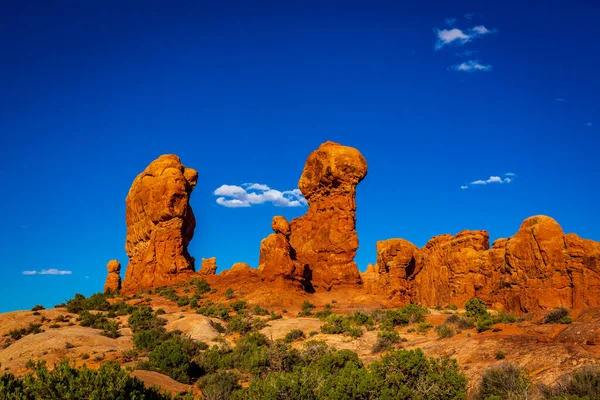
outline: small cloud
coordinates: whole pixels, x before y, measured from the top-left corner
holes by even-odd
[[[589,122],[585,124],[587,127],[592,127],[593,125],[593,123],[591,122]]]
[[[53,269],[49,269],[47,270],[43,270],[38,273],[41,275],[71,275],[72,273],[72,271],[64,270]]]
[[[564,102],[567,100],[564,98],[556,98],[555,101],[558,102]]]
[[[482,25],[478,25],[466,31],[466,32],[458,28],[446,29],[441,30],[436,28],[435,32],[438,39],[435,45],[435,50],[439,50],[443,47],[450,44],[463,45],[477,38],[496,31],[494,30],[490,30]]]
[[[239,208],[266,203],[270,203],[276,206],[283,207],[302,207],[308,204],[299,189],[281,191],[272,189],[268,185],[253,183],[248,183],[241,186],[233,185],[223,185],[214,191],[214,195],[219,196],[216,200],[217,204],[231,208]]]
[[[445,21],[446,24],[450,26],[454,26],[457,21],[457,19],[455,18],[446,18]]]
[[[514,181],[516,175],[510,172],[504,174],[505,177],[503,178],[499,176],[491,176],[487,179],[483,180],[476,180],[471,182],[467,185],[461,186],[461,189],[466,189],[470,186],[481,186],[491,184],[508,184]]]
[[[451,70],[462,72],[472,72],[481,71],[488,72],[492,70],[492,65],[484,65],[475,60],[470,60],[450,67]]]
[[[44,269],[40,271],[39,272],[34,270],[27,270],[22,272],[23,275],[38,275],[36,274],[43,275],[71,275],[72,271],[65,270],[51,269]]]
[[[86,276],[83,278],[88,279],[89,279],[89,276]]]

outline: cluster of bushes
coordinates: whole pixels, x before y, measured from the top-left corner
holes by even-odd
[[[547,313],[544,318],[543,321],[544,324],[572,324],[572,317],[568,315],[569,313],[567,309],[563,307],[561,307]]]
[[[34,323],[30,323],[27,328],[13,329],[8,332],[5,336],[7,336],[16,341],[20,339],[24,336],[31,334],[37,334],[43,332],[41,328],[41,324]]]
[[[490,314],[487,309],[487,304],[482,300],[478,298],[473,298],[465,303],[466,316],[473,319],[478,332],[486,331],[492,329],[494,324],[503,323],[513,323],[517,321],[517,317],[515,315],[502,312],[494,314]]]
[[[534,385],[525,370],[516,365],[507,363],[502,363],[488,369],[484,374],[478,389],[474,396],[475,400],[531,399],[536,398],[547,400],[600,400],[600,369],[596,367],[584,367],[560,379],[554,386],[540,385]]]
[[[390,350],[397,344],[403,340],[396,331],[382,331],[378,333],[377,340],[372,349],[372,353],[379,353]]]
[[[102,400],[125,399],[174,400],[171,395],[161,392],[155,388],[146,388],[140,380],[130,376],[115,363],[106,363],[96,370],[90,370],[85,367],[78,369],[71,365],[66,359],[57,364],[53,370],[49,371],[43,362],[35,364],[33,371],[21,378],[16,378],[11,374],[6,373],[0,377],[0,399],[34,400],[41,399],[91,399]],[[190,394],[183,397],[177,396],[175,399],[192,400],[194,396]]]

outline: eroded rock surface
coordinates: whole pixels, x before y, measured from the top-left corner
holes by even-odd
[[[485,231],[463,231],[456,235],[442,235],[432,238],[421,250],[400,239],[393,239],[377,243],[378,262],[376,266],[362,276],[369,279],[372,291],[380,290],[391,294],[404,293],[406,300],[430,306],[455,304],[461,306],[469,299],[476,296],[483,299],[495,308],[524,312],[552,309],[556,307],[581,308],[600,305],[600,243],[583,239],[574,234],[564,234],[559,224],[548,216],[534,216],[525,220],[516,234],[508,239],[499,239],[489,248],[489,234]]]
[[[210,258],[202,258],[201,268],[198,272],[199,275],[206,276],[215,275],[217,268],[216,259],[217,258],[214,257]]]
[[[118,260],[112,260],[108,262],[107,267],[108,273],[105,284],[104,289],[105,292],[115,292],[121,290],[121,278],[120,274],[121,266]]]
[[[198,178],[197,171],[184,166],[176,155],[169,154],[161,156],[155,160],[140,174],[134,180],[126,200],[126,223],[127,227],[126,248],[129,259],[122,291],[131,292],[144,288],[163,286],[181,280],[183,276],[194,272],[194,260],[189,254],[187,248],[193,236],[196,223],[189,200]]]

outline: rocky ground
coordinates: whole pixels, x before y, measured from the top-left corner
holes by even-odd
[[[535,383],[552,384],[560,377],[582,366],[598,363],[600,352],[600,308],[589,308],[572,314],[573,324],[541,324],[542,314],[529,314],[521,317],[518,322],[494,325],[493,329],[479,333],[475,328],[459,330],[452,337],[440,339],[434,327],[443,324],[450,315],[461,313],[465,310],[430,309],[426,319],[432,326],[426,329],[416,323],[395,328],[403,339],[400,346],[407,349],[420,348],[429,356],[456,358],[469,381],[470,389],[475,386],[486,368],[497,363],[507,361],[526,368]],[[139,359],[130,352],[133,348],[132,333],[127,324],[128,315],[113,318],[120,323],[120,337],[114,339],[101,335],[101,330],[79,326],[76,314],[69,313],[64,307],[34,311],[17,311],[0,315],[0,369],[20,376],[28,372],[27,362],[31,360],[45,360],[49,366],[63,359],[70,359],[76,364],[94,368],[106,361],[116,360],[124,366],[134,366]],[[381,354],[373,354],[372,349],[377,340],[378,330],[365,330],[361,338],[354,339],[344,334],[326,334],[319,332],[323,321],[314,317],[298,317],[302,298],[285,308],[267,308],[271,311],[282,314],[282,318],[270,321],[259,331],[272,340],[282,339],[291,330],[300,329],[307,338],[293,343],[298,348],[305,340],[321,340],[338,349],[353,350],[366,363],[376,360]],[[156,294],[150,294],[127,300],[132,305],[148,304],[155,310],[163,308],[167,331],[179,330],[191,338],[209,344],[234,344],[240,335],[217,332],[216,321],[226,327],[226,321],[198,314],[190,306],[179,306],[173,301]],[[332,291],[310,298],[318,311],[325,303],[332,304],[332,312],[341,314],[380,307],[379,300],[368,296],[361,298],[341,297],[342,292]],[[174,394],[199,389],[175,381],[157,372],[136,370],[131,373],[149,385],[157,385]],[[212,301],[230,304],[241,299],[244,295],[238,291],[233,299],[228,299],[220,292],[205,295]],[[22,328],[27,330],[33,324],[40,324],[38,333],[26,334],[17,340],[10,338],[10,332]]]

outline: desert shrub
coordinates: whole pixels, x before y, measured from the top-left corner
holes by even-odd
[[[478,400],[500,399],[513,400],[526,399],[530,398],[530,392],[532,388],[529,377],[526,374],[519,366],[507,363],[503,363],[499,365],[491,367],[484,372],[481,383],[474,398]]]
[[[44,310],[45,308],[44,306],[40,305],[36,305],[30,310],[35,312],[37,311]]]
[[[452,305],[448,305],[447,304],[446,309],[451,310],[458,310],[458,306],[454,304],[450,304]]]
[[[255,315],[263,316],[268,315],[270,314],[269,310],[266,309],[257,304],[253,307],[252,312]]]
[[[187,383],[189,382],[192,369],[189,356],[182,347],[181,343],[171,339],[168,339],[160,344],[148,354],[150,365],[162,373],[163,373],[180,382]]]
[[[75,347],[75,345],[73,345],[73,344],[69,342],[65,342],[65,347],[66,349],[70,349]]]
[[[177,302],[177,306],[181,307],[188,306],[190,303],[190,298],[189,298],[186,296],[181,296],[180,298],[179,296],[176,302]]]
[[[60,328],[60,325],[55,323],[56,324],[53,324],[49,325],[50,330],[51,329],[55,329]]]
[[[196,288],[196,292],[200,295],[208,293],[211,291],[211,288],[207,281],[203,278],[202,279],[194,281]]]
[[[491,317],[494,324],[501,323],[513,323],[517,321],[517,316],[513,314],[507,313],[501,311]]]
[[[295,341],[300,340],[305,338],[305,335],[303,331],[299,329],[295,329],[287,333],[284,340],[289,343]]]
[[[439,338],[448,338],[452,337],[455,333],[453,328],[449,325],[447,324],[443,324],[435,327],[435,330],[438,335]]]
[[[200,354],[195,360],[198,364],[201,370],[206,374],[212,374],[224,369],[229,369],[233,368],[233,361],[230,348],[224,347],[222,349],[215,345]]]
[[[312,316],[312,310],[317,307],[311,303],[307,301],[304,301],[301,307],[301,310],[298,315],[300,317]]]
[[[254,328],[251,318],[244,316],[237,315],[231,318],[227,326],[227,331],[231,333],[236,332],[244,334],[251,332]]]
[[[274,312],[271,312],[269,316],[269,319],[270,321],[279,319],[283,318],[282,314],[278,314]]]
[[[422,322],[425,320],[425,316],[428,312],[427,308],[414,304],[410,304],[401,307],[395,310],[373,310],[371,313],[373,320],[379,324],[380,329],[387,330],[393,330],[395,326],[406,325],[411,323]]]
[[[245,310],[247,306],[246,301],[240,300],[237,301],[231,304],[231,308],[237,313],[241,313]]]
[[[378,333],[377,341],[374,345],[372,349],[372,353],[378,353],[392,349],[396,343],[399,343],[401,339],[397,332],[393,331],[382,331]]]
[[[484,317],[477,319],[477,331],[480,332],[486,331],[492,329],[493,323],[491,319]]]
[[[221,371],[221,372],[210,374],[199,380],[199,386],[202,390],[203,398],[207,400],[225,400],[231,398],[231,397],[235,391],[241,388],[238,382],[239,379],[237,375],[229,372]]]
[[[139,332],[143,330],[150,330],[157,327],[164,326],[166,323],[165,319],[159,318],[155,315],[150,307],[145,306],[141,306],[136,308],[131,315],[128,320],[129,327],[131,328],[134,333]]]
[[[600,400],[600,368],[596,366],[586,366],[574,371],[569,375],[565,377],[553,387],[549,388],[544,388],[542,391],[546,398],[560,400]]]
[[[473,319],[472,318],[460,316],[456,314],[452,314],[445,320],[446,324],[451,324],[455,325],[458,329],[462,330],[471,329],[475,327],[475,323]]]
[[[324,320],[333,313],[330,304],[326,304],[323,310],[318,311],[315,313],[315,317],[320,318],[318,319]],[[308,312],[312,311],[309,308]]]
[[[34,372],[18,379],[8,373],[0,377],[0,399],[34,400],[39,399],[94,399],[98,400],[131,399],[167,400],[172,398],[169,394],[162,394],[155,388],[145,388],[142,382],[136,378],[130,376],[115,363],[105,363],[96,370],[90,370],[85,367],[78,369],[71,365],[66,359],[58,363],[50,372],[43,363],[35,366]]]
[[[432,324],[429,322],[420,322],[418,326],[418,331],[422,333],[426,333],[427,332],[432,328],[433,328],[433,324]]]
[[[505,354],[504,353],[502,350],[498,350],[495,354],[495,359],[500,360],[504,359],[505,358]]]
[[[159,345],[162,341],[166,340],[169,336],[166,331],[163,327],[155,327],[148,330],[142,330],[134,333],[133,338],[134,346],[139,349],[147,351],[151,351]]]
[[[355,323],[359,326],[373,326],[374,324],[374,320],[371,316],[366,313],[361,311],[356,311],[352,316],[353,319]]]
[[[320,329],[322,333],[327,334],[342,334],[348,331],[351,327],[350,320],[341,315],[332,315],[327,318],[325,322]]]
[[[476,297],[475,297],[465,302],[466,316],[477,318],[484,317],[488,314],[487,309],[487,304],[482,300]]]
[[[160,308],[155,311],[155,315],[157,316],[166,314],[165,310],[161,308]]]
[[[212,325],[218,333],[224,333],[228,330],[219,322],[213,322]]]
[[[569,312],[566,308],[562,307],[551,311],[546,314],[543,320],[544,325],[545,324],[555,324],[560,323],[563,318],[567,317]]]
[[[234,292],[232,288],[227,288],[224,294],[226,299],[232,299],[234,296]]]
[[[31,322],[27,328],[13,329],[8,332],[5,336],[9,336],[10,338],[14,340],[18,340],[22,338],[24,336],[31,334],[37,334],[43,332],[41,328],[41,324],[32,323]]]

